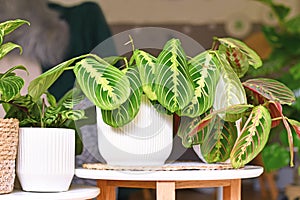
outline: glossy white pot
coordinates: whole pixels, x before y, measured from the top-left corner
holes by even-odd
[[[74,175],[75,161],[75,132],[73,129],[55,128],[20,128],[19,137],[19,146],[18,151],[16,172],[23,190],[27,191],[44,192],[55,192],[66,191],[68,190]]]
[[[114,128],[104,123],[102,119],[101,110],[96,107],[97,119],[98,143],[99,151],[107,163],[108,165],[117,166],[156,166],[163,165],[171,153],[173,140],[173,117],[169,115],[158,113],[153,106],[145,96],[143,96],[139,112],[133,121],[121,128]]]

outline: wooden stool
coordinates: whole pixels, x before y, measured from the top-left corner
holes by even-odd
[[[286,197],[287,195],[288,200],[295,200],[296,198],[300,198],[300,185],[288,185],[287,187],[286,185],[285,191]]]

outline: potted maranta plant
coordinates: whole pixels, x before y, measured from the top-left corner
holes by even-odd
[[[255,70],[262,65],[261,60],[253,50],[240,41],[230,38],[214,38],[218,44],[214,43],[212,49],[217,49],[212,52],[218,57],[215,63],[218,68],[220,73],[219,80],[217,84],[212,109],[198,117],[190,118],[185,116],[184,121],[179,129],[179,134],[182,136],[184,145],[188,147],[197,144],[196,150],[203,160],[210,163],[215,162],[224,162],[229,160],[232,166],[236,168],[242,167],[256,157],[259,152],[261,152],[267,142],[271,128],[275,127],[282,121],[287,131],[289,139],[291,161],[290,164],[293,165],[293,144],[291,126],[299,135],[299,122],[288,118],[283,115],[282,105],[290,105],[295,101],[295,97],[292,91],[283,84],[275,80],[264,78],[250,79],[242,82],[238,79],[243,77],[251,65]]]
[[[99,137],[99,144],[100,154],[104,144],[109,149],[105,159],[114,159],[107,162],[113,165],[153,165],[162,164],[167,157],[170,152],[170,142],[164,142],[173,136],[161,137],[158,131],[167,126],[165,116],[176,114],[183,118],[178,133],[187,148],[200,143],[201,155],[206,162],[223,162],[229,159],[234,168],[242,167],[249,162],[262,150],[268,139],[270,129],[278,124],[282,120],[291,139],[291,125],[299,133],[299,122],[284,117],[281,104],[291,104],[294,100],[294,95],[286,86],[275,80],[261,78],[248,80],[242,83],[240,79],[247,71],[249,67],[259,68],[262,64],[260,57],[251,49],[242,42],[231,38],[214,38],[212,49],[203,52],[191,58],[186,55],[179,39],[173,38],[167,42],[157,57],[145,51],[135,48],[129,60],[125,57],[115,57],[101,58],[93,54],[82,55],[60,64],[35,79],[29,87],[29,93],[34,99],[48,88],[64,70],[72,69],[76,76],[79,86],[89,100],[97,106],[98,131],[106,133],[108,129],[113,129],[113,132]],[[144,131],[140,127],[146,127],[153,121],[162,121],[163,125],[154,126],[154,130]],[[163,161],[147,162],[148,157],[159,154],[163,155]],[[157,136],[156,140],[151,144],[155,150],[145,153],[140,149],[147,148],[147,142],[153,140]],[[134,158],[143,159],[142,163],[130,162],[128,158],[124,158],[124,154],[132,154]],[[156,120],[147,117],[154,114],[148,110],[149,107],[157,109],[154,113],[163,114]],[[123,59],[126,66],[122,69],[115,68],[114,64]],[[126,143],[123,138],[125,134],[138,141]],[[152,132],[151,136],[139,139],[146,132]],[[140,110],[143,106],[144,98],[146,102],[146,111]],[[290,138],[290,149],[294,144]],[[129,131],[135,128],[135,134]],[[115,158],[119,153],[122,158]],[[122,148],[128,146],[127,150]],[[291,150],[291,161],[293,155]]]
[[[23,190],[30,191],[67,191],[74,175],[75,163],[75,125],[74,121],[84,118],[84,110],[74,110],[73,107],[83,99],[78,90],[74,89],[65,94],[61,100],[57,102],[53,95],[43,90],[41,94],[34,99],[28,94],[21,96],[20,91],[24,84],[24,79],[14,74],[15,70],[28,70],[23,66],[16,66],[1,75],[0,82],[1,103],[6,113],[5,118],[12,118],[17,119],[20,127],[18,136],[19,142],[17,160],[17,167],[16,171]],[[3,42],[3,37],[22,25],[29,22],[17,19],[7,21],[0,24],[0,41]],[[10,42],[1,45],[0,52],[1,58],[13,49],[18,48],[22,50],[21,46]],[[79,154],[82,148],[81,144],[77,144],[77,153]]]

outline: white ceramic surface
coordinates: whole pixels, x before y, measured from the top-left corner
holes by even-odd
[[[52,193],[46,192],[26,192],[19,190],[15,190],[11,193],[10,194],[0,195],[0,200],[82,200],[91,199],[95,197],[100,193],[100,189],[98,187],[90,186],[76,185],[72,185],[68,191],[64,192],[55,192],[57,193],[50,192]]]
[[[102,119],[101,110],[97,107],[97,120],[98,142],[99,151],[107,163],[107,164],[115,166],[146,166],[163,165],[170,154],[172,149],[173,135],[173,117],[169,115],[165,115],[158,113],[149,101],[143,96],[140,110],[136,117],[133,121],[121,128],[114,128],[104,123]]]
[[[23,190],[28,191],[51,192],[66,191],[68,190],[74,175],[75,161],[75,131],[71,129],[51,128],[20,128],[19,137],[19,144],[17,160],[17,166],[16,171]]]
[[[260,176],[263,172],[263,168],[259,166],[250,166],[250,165],[240,169],[223,169],[219,170],[213,169],[192,170],[158,171],[143,171],[109,170],[104,170],[84,169],[80,168],[75,170],[75,174],[77,177],[90,179],[113,180],[119,180],[156,181],[168,181],[195,180],[214,180],[237,179],[254,178]],[[191,165],[191,166],[200,164],[196,162],[185,162],[181,165]],[[178,166],[182,164],[178,162],[173,164]]]

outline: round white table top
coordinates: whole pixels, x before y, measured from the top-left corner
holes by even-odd
[[[7,194],[1,194],[0,196],[0,200],[82,200],[95,198],[100,193],[100,189],[98,187],[79,185],[72,185],[68,191],[64,192],[53,192],[49,193],[39,192],[27,192],[19,190],[15,190],[11,193]]]
[[[211,169],[189,170],[160,170],[156,171],[148,170],[143,171],[121,170],[109,170],[85,169],[81,168],[75,169],[75,176],[82,178],[94,179],[109,180],[118,180],[151,181],[172,181],[195,180],[214,180],[237,179],[252,178],[260,176],[263,172],[263,168],[259,166],[245,166],[244,168],[238,169]]]

